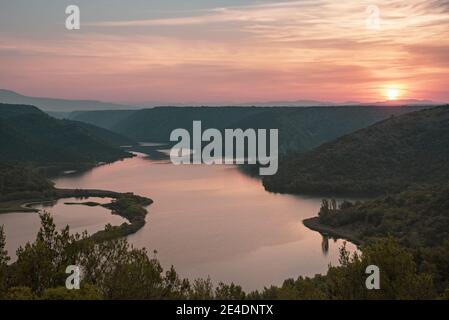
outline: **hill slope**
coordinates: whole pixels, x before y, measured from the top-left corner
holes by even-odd
[[[0,163],[0,202],[3,196],[13,193],[26,192],[40,192],[51,191],[53,188],[53,184],[38,170],[29,166],[11,165]]]
[[[352,107],[300,107],[296,108],[292,107],[162,107],[132,111],[100,111],[72,113],[69,118],[75,120],[82,121],[114,131],[138,141],[168,142],[171,131],[177,128],[183,128],[191,131],[193,120],[201,120],[203,128],[216,128],[220,130],[227,128],[279,129],[280,153],[297,152],[305,152],[323,143],[387,118],[392,115],[397,115],[421,109],[423,107],[400,107],[396,108],[356,106]]]
[[[135,145],[137,142],[125,136],[112,131],[83,122],[70,120],[63,120],[62,122],[67,124],[71,124],[76,126],[94,139],[98,139],[110,145],[115,146]]]
[[[319,215],[319,222],[325,225],[346,230],[362,241],[366,242],[376,238],[392,236],[400,241],[403,245],[416,248],[433,246],[445,242],[449,235],[449,184],[445,184],[414,188],[400,193],[393,194],[364,202],[351,203],[343,202],[337,210],[333,210],[326,206],[322,206]]]
[[[361,203],[343,202],[338,209],[332,209],[327,205],[323,205],[317,218],[311,218],[303,222],[307,225],[313,223],[319,231],[329,227],[337,233],[344,235],[350,235],[366,243],[370,243],[380,238],[391,237],[397,240],[400,244],[413,250],[419,264],[419,268],[424,271],[433,274],[434,282],[440,292],[449,287],[449,277],[447,272],[449,263],[449,184],[445,184],[423,187],[419,187],[396,194],[393,194]]]
[[[116,125],[120,122],[124,120],[138,111],[134,110],[105,110],[103,111],[99,110],[97,111],[76,111],[72,112],[68,115],[67,119],[88,123],[96,126],[110,130]]]
[[[0,161],[7,162],[23,162],[39,164],[60,163],[86,163],[107,162],[130,156],[129,154],[114,146],[112,141],[117,138],[117,134],[107,132],[103,129],[72,121],[54,119],[33,106],[8,105],[0,104],[0,150]],[[124,137],[124,140],[119,142],[130,141]]]
[[[282,161],[277,175],[264,178],[264,185],[269,190],[279,192],[329,194],[380,194],[390,192],[400,191],[412,184],[429,183],[439,183],[449,181],[449,107],[438,107],[391,118],[325,144],[306,154],[288,158]]]

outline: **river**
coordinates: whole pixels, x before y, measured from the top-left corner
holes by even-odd
[[[266,286],[282,284],[283,280],[304,275],[312,276],[326,271],[329,263],[338,264],[338,250],[343,244],[342,240],[328,240],[303,226],[302,220],[316,215],[320,208],[321,198],[275,194],[265,191],[260,181],[246,175],[234,166],[222,166],[192,165],[176,166],[166,161],[151,160],[139,153],[136,157],[97,167],[83,174],[62,176],[54,180],[58,188],[106,189],[121,192],[131,192],[152,198],[154,202],[149,208],[146,226],[127,239],[136,247],[146,247],[151,255],[156,249],[158,258],[166,269],[173,264],[180,275],[191,279],[209,276],[216,285],[219,281],[239,283],[246,290],[260,289]],[[111,223],[117,225],[121,223],[120,217],[113,216],[105,209],[100,207],[66,206],[61,200],[50,211],[58,214],[57,225],[61,227],[67,223],[78,231],[84,228],[92,233],[100,229],[102,224]],[[32,213],[14,213],[0,216],[0,225],[5,224],[7,240],[11,249],[32,239],[31,235],[37,231],[37,215]],[[351,251],[357,250],[353,244],[348,243],[347,248]]]

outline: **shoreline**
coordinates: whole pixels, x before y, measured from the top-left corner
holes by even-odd
[[[17,199],[4,201],[0,201],[0,214],[3,214],[17,212],[38,212],[39,210],[30,207],[31,205],[42,204],[54,201],[65,198],[72,198],[97,197],[104,198],[106,197],[115,198],[115,199],[121,196],[126,195],[126,193],[120,193],[112,191],[105,190],[85,189],[53,189],[51,195],[46,196],[29,198]]]
[[[364,241],[358,238],[355,234],[350,234],[352,233],[347,230],[340,228],[336,228],[324,225],[319,222],[319,217],[314,217],[308,218],[302,221],[306,227],[323,235],[328,235],[328,236],[349,241],[353,243],[358,246],[363,245]]]
[[[153,203],[152,199],[136,195],[133,193],[123,193],[106,190],[92,189],[54,189],[50,197],[21,199],[0,202],[0,214],[19,212],[28,212],[36,213],[41,212],[37,209],[31,208],[32,205],[41,204],[55,201],[66,198],[88,198],[92,197],[107,198],[112,198],[117,201],[102,205],[102,206],[110,210],[112,214],[120,215],[130,223],[123,222],[120,226],[108,226],[104,229],[90,235],[90,238],[96,241],[102,241],[115,239],[127,236],[135,233],[143,227],[146,223],[145,219],[148,212],[146,208]]]

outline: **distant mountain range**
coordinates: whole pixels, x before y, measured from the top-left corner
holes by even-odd
[[[153,102],[141,103],[140,106],[119,104],[92,100],[80,100],[60,99],[41,97],[34,97],[26,96],[10,90],[0,89],[0,103],[34,105],[56,117],[61,118],[65,117],[68,112],[77,111],[110,110],[124,110],[146,108],[150,108],[160,106],[177,106],[181,107],[198,106],[198,104],[192,103],[177,103]],[[220,103],[222,104],[212,103],[204,103],[203,106],[241,106],[245,107],[249,106],[268,107],[273,106],[296,107],[310,107],[333,106],[353,106],[357,105],[364,106],[407,106],[441,105],[442,103],[426,100],[406,99],[408,100],[398,100],[363,103],[355,101],[350,101],[341,103],[337,103],[325,101],[307,100],[285,101],[253,102]]]
[[[333,106],[423,106],[440,105],[445,104],[428,100],[408,99],[399,99],[397,100],[390,100],[371,102],[365,103],[367,102],[350,101],[339,103],[323,101],[309,100],[283,101],[259,102],[238,104],[241,106],[283,106],[310,107]]]
[[[125,110],[73,112],[69,115],[68,119],[89,123],[115,132],[137,141],[160,142],[168,142],[172,129],[183,128],[191,132],[193,120],[201,120],[203,129],[214,128],[221,130],[228,128],[279,129],[279,143],[280,153],[303,152],[310,150],[321,144],[390,117],[426,108],[421,106],[413,106],[389,108],[378,106],[343,106],[341,107],[160,107],[138,110]]]
[[[40,97],[31,97],[22,95],[13,91],[0,89],[0,103],[10,104],[33,105],[45,111],[58,112],[66,112],[88,110],[108,110],[131,109],[137,109],[138,107],[129,105],[125,105],[89,100],[77,100],[59,99]]]
[[[434,106],[443,105],[446,103],[437,102],[428,100],[408,99],[400,99],[396,100],[388,100],[371,103],[353,103],[353,105],[380,106]]]
[[[429,100],[409,99],[399,99],[395,100],[391,100],[367,102],[354,101],[336,102],[313,100],[274,101],[260,102],[234,102],[212,103],[202,103],[201,106],[219,107],[236,106],[247,107],[251,106],[258,107],[276,107],[274,106],[283,107],[327,107],[331,106],[335,107],[340,106],[434,106],[447,104],[442,102],[437,102]],[[162,106],[171,106],[186,107],[199,106],[198,103],[178,103],[156,102],[145,102],[138,104],[146,108]]]

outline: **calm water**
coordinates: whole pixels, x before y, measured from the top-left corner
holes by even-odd
[[[204,165],[176,166],[166,162],[150,160],[140,155],[134,158],[99,167],[79,176],[65,176],[55,180],[57,187],[66,188],[97,188],[125,192],[130,191],[152,198],[155,202],[150,206],[146,226],[128,239],[137,247],[146,247],[150,252],[157,250],[157,257],[166,268],[173,264],[178,272],[184,277],[192,278],[210,276],[214,283],[220,281],[240,283],[246,290],[259,289],[272,284],[280,284],[286,278],[325,272],[329,263],[338,264],[338,249],[344,241],[330,241],[326,243],[321,235],[304,227],[301,220],[317,215],[322,199],[284,195],[278,195],[266,192],[259,180],[246,176],[233,166],[208,166]],[[347,244],[348,249],[355,250],[355,245]],[[82,207],[87,211],[93,208]],[[85,227],[91,224],[86,220]],[[97,213],[91,212],[90,218]],[[328,251],[322,249],[328,245]]]
[[[91,234],[104,229],[104,226],[108,223],[115,225],[119,225],[127,221],[119,216],[111,214],[110,210],[99,206],[93,207],[89,207],[82,205],[66,205],[65,202],[82,202],[91,201],[99,203],[109,203],[112,199],[91,197],[83,200],[72,198],[61,199],[55,202],[31,206],[41,211],[44,210],[52,214],[55,223],[57,227],[62,228],[69,224],[71,233],[82,233],[84,230]],[[0,225],[4,225],[6,237],[6,248],[13,261],[15,260],[15,253],[18,248],[29,242],[33,242],[35,239],[40,226],[40,219],[38,213],[28,212],[20,212],[18,213],[0,214]]]

